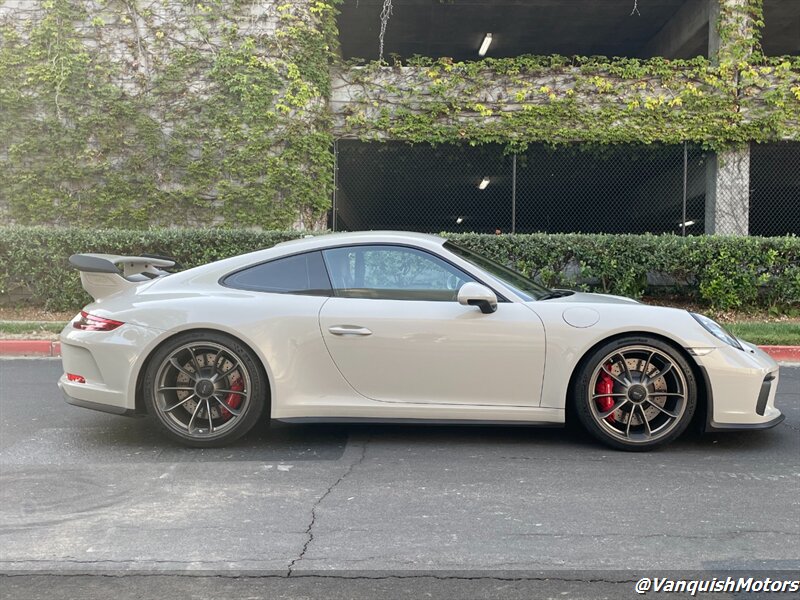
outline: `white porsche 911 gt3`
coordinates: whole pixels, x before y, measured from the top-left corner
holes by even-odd
[[[614,448],[645,451],[676,439],[696,417],[707,430],[760,429],[776,426],[784,417],[774,406],[779,366],[759,348],[733,337],[711,319],[682,310],[644,305],[622,297],[547,289],[512,270],[436,236],[396,232],[364,232],[306,238],[180,272],[167,273],[173,262],[163,258],[81,254],[69,258],[94,300],[61,333],[64,374],[58,382],[69,404],[125,415],[148,413],[169,436],[191,446],[217,446],[241,437],[261,419],[287,421],[371,421],[563,424],[573,414],[590,434]]]

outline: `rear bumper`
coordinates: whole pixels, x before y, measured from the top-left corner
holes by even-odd
[[[83,395],[80,390],[74,391],[65,389],[66,387],[65,382],[59,380],[58,386],[62,393],[66,402],[71,405],[112,414],[126,416],[138,416],[135,410],[129,409],[111,404],[84,399],[71,395],[70,392],[80,395]]]
[[[160,331],[131,324],[125,324],[110,332],[84,331],[75,329],[68,325],[61,334],[61,350],[64,373],[57,384],[69,404],[115,414],[125,415],[136,413],[136,380],[144,357],[160,335]],[[83,378],[83,383],[68,380],[67,373]]]

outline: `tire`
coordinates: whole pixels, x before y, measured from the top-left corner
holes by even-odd
[[[659,339],[651,337],[632,336],[617,339],[600,346],[582,361],[575,381],[573,397],[575,412],[584,429],[601,442],[612,448],[629,451],[647,451],[666,445],[680,436],[692,420],[697,404],[697,383],[692,370],[685,358],[675,348]]]
[[[195,447],[216,447],[225,445],[245,435],[261,419],[267,405],[268,386],[266,376],[260,362],[253,352],[233,337],[213,331],[196,331],[178,335],[157,349],[148,362],[143,383],[144,400],[149,414],[163,433],[184,445]]]

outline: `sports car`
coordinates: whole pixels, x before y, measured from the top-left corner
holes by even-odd
[[[218,446],[236,440],[264,419],[294,422],[357,421],[561,425],[573,419],[599,441],[620,450],[649,450],[677,439],[693,421],[708,431],[771,428],[784,418],[774,405],[779,366],[760,349],[731,335],[710,318],[679,309],[645,305],[624,297],[547,288],[505,266],[437,236],[399,232],[362,232],[309,237],[174,273],[174,261],[164,257],[79,254],[69,258],[93,300],[61,333],[64,374],[58,384],[69,404],[125,415],[147,414],[166,435],[192,447]]]

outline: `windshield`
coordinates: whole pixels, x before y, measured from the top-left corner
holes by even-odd
[[[536,299],[541,299],[552,294],[551,290],[526,277],[518,272],[484,256],[456,245],[449,241],[444,244],[444,248],[485,271],[504,283],[524,299],[528,301]]]

